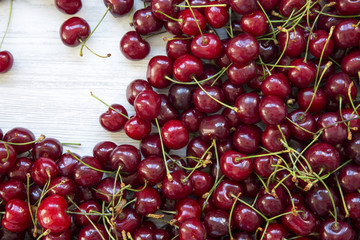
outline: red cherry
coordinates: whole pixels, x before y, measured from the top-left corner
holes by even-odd
[[[300,55],[305,49],[306,43],[305,39],[304,34],[301,28],[295,26],[295,30],[293,29],[289,31],[287,45],[286,44],[287,34],[284,32],[279,33],[278,38],[279,43],[280,47],[280,51],[284,51],[285,48],[285,55],[286,55],[293,58],[300,56]]]
[[[208,7],[206,7],[204,11],[204,15],[208,24],[213,27],[216,28],[220,28],[224,26],[228,22],[229,16],[228,10],[226,7],[210,6]],[[220,1],[212,1],[211,4],[212,5],[220,4]]]
[[[257,9],[258,9],[257,1],[253,0],[229,0],[229,3],[232,10],[237,13],[241,15],[251,14],[253,12]]]
[[[269,95],[269,96],[264,97],[261,101],[259,105],[259,112],[261,120],[266,124],[273,125],[275,125],[281,123],[286,117],[286,106],[284,102],[278,97],[273,95]]]
[[[327,39],[329,35],[326,31],[322,30],[315,30],[312,35],[311,33],[310,35],[309,46],[309,50],[311,54],[315,57],[319,59],[322,55],[323,60],[330,56],[332,52],[334,47],[334,43],[332,39],[330,38],[328,42]],[[326,43],[326,48],[325,46]]]
[[[16,162],[16,153],[14,149],[11,145],[2,143],[0,143],[0,174],[6,174],[15,166]]]
[[[49,179],[53,179],[54,178],[58,175],[59,169],[57,165],[52,159],[44,157],[39,157],[34,163],[31,169],[31,176],[33,180],[36,184],[40,186],[44,186]]]
[[[204,59],[209,59],[207,60],[218,58],[222,53],[222,44],[220,39],[214,34],[210,33],[208,33],[201,35],[199,34],[195,36],[191,43],[191,51],[196,57]]]
[[[2,219],[2,226],[9,231],[14,232],[20,232],[25,230],[30,226],[31,222],[31,217],[28,205],[25,201],[17,199],[14,199],[9,201],[6,205],[5,210],[5,214]]]
[[[166,198],[178,200],[178,199],[182,199],[186,197],[191,193],[192,189],[192,185],[190,179],[186,179],[187,175],[185,172],[181,171],[173,171],[175,172],[171,173],[172,181],[168,179],[170,178],[169,177],[165,177],[162,183],[162,190],[163,194]]]
[[[204,225],[200,220],[195,218],[191,218],[186,220],[180,224],[179,231],[180,240],[196,239],[197,240],[206,240],[206,229]]]
[[[179,149],[187,145],[187,144],[189,140],[189,135],[185,125],[180,121],[178,120],[171,120],[167,122],[166,122],[161,129],[161,133],[164,143],[165,146],[170,149]]]
[[[151,120],[157,117],[159,113],[161,104],[161,100],[159,94],[152,90],[145,90],[141,92],[140,92],[134,101],[134,108],[137,116],[143,119],[150,120]]]
[[[355,28],[354,26],[357,26],[357,22],[359,22],[355,19],[345,19],[338,23],[334,29],[333,33],[332,38],[335,44],[338,48],[358,47],[360,38],[360,28],[358,27]]]
[[[55,0],[55,4],[58,9],[62,12],[66,13],[67,14],[74,14],[78,12],[82,7],[82,1],[80,0]]]
[[[77,213],[86,213],[97,212],[101,212],[101,208],[100,204],[94,201],[87,201],[79,205],[79,208],[77,209],[76,210]],[[85,226],[92,223],[88,220],[90,219],[93,223],[97,222],[100,217],[99,215],[88,215],[74,214],[74,220],[78,223],[83,226]]]
[[[182,56],[175,60],[173,67],[173,74],[176,80],[177,80],[181,82],[191,82],[193,79],[193,77],[199,77],[203,72],[203,65],[201,61],[201,60],[194,56],[189,54],[187,54]]]
[[[280,14],[286,17],[289,17],[293,11],[296,12],[302,8],[306,3],[306,0],[280,0],[279,5],[279,10]]]
[[[337,0],[334,2],[336,2],[335,6],[337,11],[342,15],[358,15],[360,12],[360,2],[356,0],[355,1],[351,0]]]
[[[126,110],[122,105],[118,104],[112,104],[111,107],[113,108],[109,108],[105,113],[101,114],[99,118],[101,126],[107,130],[110,131],[115,132],[121,130],[127,120],[126,116],[128,115]]]
[[[13,60],[13,55],[8,51],[0,51],[0,73],[5,73],[9,71],[12,68],[14,59]]]
[[[355,51],[346,55],[343,59],[341,63],[341,65],[342,71],[352,77],[357,77],[360,70],[360,63],[359,65],[360,57],[360,51]]]
[[[155,16],[161,20],[166,22],[170,20],[169,19],[167,16],[169,16],[176,19],[179,13],[179,8],[175,6],[176,4],[176,0],[152,0],[151,3],[151,9]]]
[[[222,173],[228,178],[234,181],[241,181],[247,178],[251,174],[253,169],[253,165],[251,159],[248,158],[244,158],[246,155],[231,150],[226,152],[221,156],[220,161],[220,165]],[[243,158],[245,159],[239,159]]]
[[[256,38],[249,34],[245,33],[241,34],[239,34],[239,35],[230,40],[226,48],[226,54],[231,61],[235,64],[239,65],[247,63],[254,60],[258,57],[259,53],[259,45],[256,39]]]
[[[244,32],[248,33],[256,37],[264,35],[266,33],[268,26],[267,20],[265,15],[262,11],[258,10],[255,11],[248,15],[244,15],[241,19],[240,21],[240,25]]]
[[[136,31],[138,33],[141,35],[147,35],[151,33],[155,32],[161,29],[163,25],[163,22],[157,18],[151,10],[150,6],[147,7],[142,9],[137,10],[134,14],[133,17],[133,24]]]
[[[150,60],[147,67],[147,79],[148,81],[151,85],[152,86],[156,88],[164,88],[170,85],[171,82],[164,77],[172,77],[173,62],[169,57],[163,56],[158,55],[150,59]]]
[[[74,167],[73,174],[73,178],[76,184],[84,187],[88,187],[93,186],[100,182],[102,178],[103,174],[102,170],[102,166],[96,158],[89,156],[85,156],[80,159],[82,160],[78,162],[78,164]],[[93,168],[91,168],[87,166],[91,166]],[[97,169],[99,170],[94,170]]]
[[[194,36],[199,34],[206,26],[206,20],[204,16],[197,10],[192,8],[192,12],[190,9],[184,9],[179,13],[178,18],[178,24],[183,33],[190,36]]]
[[[113,16],[118,17],[123,15],[129,12],[132,8],[134,4],[134,1],[132,0],[104,0],[104,2],[105,6],[110,8],[110,12],[111,12]]]
[[[72,17],[65,21],[61,26],[60,31],[60,35],[62,42],[66,45],[71,47],[75,47],[77,46],[89,36],[90,32],[90,27],[88,23],[83,18],[77,17]]]
[[[120,41],[120,49],[123,54],[127,59],[134,60],[139,60],[143,59],[148,55],[150,51],[150,47],[149,43],[145,40],[135,31],[130,31],[123,35],[122,39]]]

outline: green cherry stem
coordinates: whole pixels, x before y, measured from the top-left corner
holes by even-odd
[[[5,38],[8,31],[11,19],[13,7],[13,0],[11,0],[10,3],[10,10],[7,24],[6,29],[0,44],[0,51],[3,44]]]
[[[131,118],[126,115],[118,111],[108,104],[93,94],[93,92],[90,92],[91,96],[93,97],[105,105],[119,114],[124,117],[128,119],[129,119]]]
[[[162,137],[161,130],[159,123],[157,118],[155,118],[155,122],[157,127],[160,140],[162,152],[164,164],[165,166],[167,177],[169,181],[172,181],[173,179],[169,170],[166,159],[165,149]]]

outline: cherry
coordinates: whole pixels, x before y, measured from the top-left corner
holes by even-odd
[[[215,5],[213,6],[209,6],[205,8],[204,13],[205,18],[207,23],[214,28],[220,28],[224,26],[228,22],[229,18],[229,14],[227,8],[223,7],[216,6],[218,4],[220,4],[220,1],[213,1],[212,0],[211,5]]]
[[[147,69],[147,79],[148,81],[151,85],[152,86],[156,88],[164,88],[170,85],[171,82],[164,77],[171,77],[172,75],[173,64],[172,60],[168,57],[166,56],[162,56],[158,55],[150,59]]]
[[[348,164],[341,169],[339,173],[339,182],[341,187],[343,191],[349,193],[357,191],[360,187],[360,185],[358,180],[360,177],[360,166],[355,164]]]
[[[99,183],[102,178],[103,174],[102,170],[102,166],[96,158],[89,156],[85,156],[81,158],[81,159],[75,167],[73,171],[73,178],[76,184],[84,187],[88,187],[93,186],[98,183]],[[34,164],[35,165],[36,161]]]
[[[166,174],[166,171],[163,159],[160,157],[152,155],[152,156],[147,157],[141,161],[138,165],[137,169],[138,177],[141,182],[145,182],[145,180],[147,181],[149,185],[155,185],[163,180]]]
[[[28,172],[29,174],[33,163],[33,160],[29,158],[25,157],[20,157],[22,158],[18,158],[14,167],[8,172],[8,176],[9,178],[19,180],[23,182],[24,183],[26,183],[27,179],[26,175],[27,175]]]
[[[324,89],[328,97],[337,101],[341,98],[344,105],[345,104],[350,102],[349,95],[349,91],[350,93],[351,99],[355,99],[357,94],[357,89],[354,84],[350,84],[352,83],[352,81],[349,76],[345,73],[335,73],[327,80],[325,84]]]
[[[154,231],[147,227],[140,227],[134,232],[133,236],[132,236],[134,240],[153,240],[154,238]]]
[[[337,0],[335,6],[337,11],[342,15],[355,15],[359,14],[360,10],[360,3],[359,1],[341,0]]]
[[[201,210],[200,206],[197,201],[194,200],[189,198],[185,198],[185,199],[180,200],[175,206],[176,213],[174,217],[174,219],[176,219],[178,223],[181,223],[188,219],[197,218],[195,219],[200,219],[201,215]]]
[[[261,101],[259,105],[259,114],[262,121],[266,124],[271,125],[275,125],[280,123],[285,119],[286,115],[286,106],[285,104],[280,97],[272,95],[268,95],[270,96],[265,96]]]
[[[193,93],[192,98],[195,108],[202,112],[209,113],[214,113],[218,111],[222,108],[222,104],[218,102],[224,102],[224,94],[221,89],[220,87],[212,86],[204,86],[202,87],[197,87]],[[213,100],[215,99],[219,101],[217,101]]]
[[[56,194],[61,196],[65,198],[69,197],[72,199],[74,199],[76,191],[76,186],[74,182],[74,181],[67,177],[61,176],[53,179],[51,179],[51,181],[49,185],[49,195],[54,195]]]
[[[124,208],[120,214],[116,216],[114,221],[115,229],[117,233],[118,237],[122,237],[121,231],[129,232],[130,234],[135,232],[136,229],[140,227],[141,223],[141,218],[132,208],[126,207],[128,208]]]
[[[5,51],[0,51],[0,73],[5,73],[9,71],[12,68],[14,59],[12,54],[8,51],[4,50]]]
[[[191,42],[190,39],[182,35],[178,35],[171,39],[168,39],[167,41],[166,48],[166,52],[168,56],[169,57],[173,60],[175,60],[183,55],[192,53],[191,52],[190,46]]]
[[[39,159],[37,158],[44,157],[49,158],[55,161],[59,159],[62,153],[63,149],[61,142],[54,138],[46,138],[40,142],[36,143],[35,144],[32,150],[32,152],[34,159]]]
[[[262,40],[260,41],[259,42],[259,50],[260,56],[263,62],[265,63],[269,63],[277,59],[278,55],[278,46],[273,43],[275,42],[271,41]]]
[[[244,93],[244,90],[242,86],[239,86],[235,84],[230,81],[225,81],[222,85],[222,90],[224,94],[226,102],[230,104],[234,104],[236,99],[242,94]]]
[[[40,186],[44,186],[48,180],[53,178],[57,176],[59,171],[59,167],[57,165],[52,159],[44,157],[40,157],[34,162],[32,167],[31,170],[31,176],[33,180],[36,184]]]
[[[246,83],[247,83],[256,76],[257,72],[257,67],[255,62],[251,60],[251,62],[245,64],[235,65],[237,64],[232,64],[227,70],[227,74],[229,79],[232,83],[236,85],[241,86]]]
[[[141,140],[139,148],[140,148],[141,153],[144,157],[148,157],[153,155],[162,157],[163,155],[160,137],[158,133],[152,133],[147,137]],[[165,146],[164,148],[165,152],[168,152],[168,150]]]
[[[108,237],[108,233],[104,225],[100,224],[94,223],[94,225],[90,224],[82,228],[80,232],[79,233],[78,238],[79,240],[98,239],[103,239],[101,238],[107,239]]]
[[[37,211],[37,218],[41,226],[46,229],[50,229],[51,232],[58,233],[63,232],[70,227],[71,219],[69,215],[64,212],[68,209],[67,203],[65,199],[59,195],[53,195],[44,199],[41,203]]]
[[[127,136],[131,138],[136,140],[140,140],[145,138],[150,134],[151,130],[151,122],[148,120],[142,119],[135,115],[135,116],[130,117],[130,119],[126,122],[124,126],[124,130]]]
[[[298,93],[297,100],[299,107],[303,110],[309,109],[308,110],[308,112],[313,113],[322,112],[320,111],[324,110],[327,104],[328,100],[324,90],[322,88],[318,88],[316,92],[314,94],[314,89],[312,88],[302,88]]]
[[[275,152],[283,150],[284,148],[282,141],[288,141],[290,137],[290,129],[286,124],[282,123],[276,126],[267,126],[261,136],[261,140],[263,147],[264,147],[271,152]]]
[[[341,65],[342,71],[352,77],[357,77],[360,69],[359,61],[360,55],[360,51],[355,51],[346,55],[343,59],[341,63]]]
[[[162,21],[156,17],[152,11],[150,6],[147,7],[142,9],[137,10],[134,14],[133,17],[133,25],[135,29],[136,32],[141,35],[147,35],[151,33],[155,32],[161,29],[163,25]]]
[[[356,219],[360,218],[360,193],[356,192],[351,193],[345,194],[344,199],[346,207],[349,213],[349,218],[352,219]]]
[[[192,96],[194,88],[190,85],[174,84],[169,88],[168,99],[172,106],[179,110],[185,110],[189,109],[192,105]]]
[[[340,116],[336,113],[328,112],[321,114],[317,122],[317,124],[319,129],[323,129],[322,133],[320,137],[321,140],[327,143],[334,144],[334,145],[342,142],[346,140],[347,136],[347,129],[344,123],[337,123],[341,121],[341,120]]]
[[[193,137],[187,146],[186,153],[187,157],[187,162],[190,167],[194,167],[198,165],[198,161],[200,160],[204,161],[205,160],[211,159],[213,155],[212,151],[209,151],[210,147],[210,145],[209,141],[204,140],[200,137]]]
[[[179,114],[178,110],[174,107],[173,107],[168,98],[169,97],[164,94],[160,94],[161,104],[159,113],[157,117],[158,122],[160,126],[162,126],[167,122],[169,121],[178,119],[179,115]]]
[[[243,188],[241,184],[237,182],[232,181],[225,178],[218,185],[212,195],[212,201],[215,206],[220,209],[225,211],[229,211],[235,201],[235,199],[232,195],[238,196],[237,195],[242,193],[243,192]]]
[[[322,240],[323,239],[333,240],[341,238],[349,240],[354,239],[354,231],[352,227],[346,222],[340,221],[339,220],[335,221],[334,219],[327,219],[322,223],[319,232]]]
[[[51,233],[51,232],[47,235],[43,236],[42,240],[66,240],[71,239],[71,231],[69,227],[68,229],[61,233]]]
[[[207,234],[206,229],[204,225],[201,220],[194,218],[190,218],[192,219],[188,219],[181,223],[179,229],[179,234],[180,240],[192,239],[201,240],[205,240]]]
[[[3,140],[4,141],[10,143],[18,143],[23,144],[25,145],[12,145],[15,150],[17,154],[20,154],[30,150],[33,147],[34,143],[30,143],[28,142],[32,142],[36,139],[35,138],[34,134],[29,130],[25,128],[18,127],[10,130],[4,135]],[[29,143],[30,144],[25,144],[27,143]]]
[[[339,48],[343,48],[356,47],[359,45],[360,35],[360,29],[359,27],[355,27],[353,26],[357,26],[357,20],[353,19],[347,19],[340,21],[335,27],[333,32],[332,39],[337,47]]]
[[[15,150],[11,145],[4,143],[0,143],[0,174],[6,174],[15,166],[16,162],[16,154]]]
[[[135,211],[140,215],[145,216],[149,214],[153,214],[160,208],[161,204],[161,198],[159,192],[155,189],[150,187],[146,187],[140,191],[135,193],[134,198],[136,199],[135,204]]]
[[[309,147],[308,149],[305,153],[305,157],[314,171],[316,172],[320,172],[322,170],[326,172],[330,172],[335,170],[340,164],[340,155],[336,148],[331,145],[327,143],[316,143]]]
[[[192,81],[194,77],[199,77],[203,72],[203,65],[201,61],[201,60],[194,56],[189,54],[186,54],[176,59],[173,65],[173,74],[176,80],[180,81],[181,82],[188,82]]]
[[[229,124],[224,116],[215,114],[217,115],[212,115],[204,118],[201,122],[199,128],[199,132],[202,139],[209,142],[215,139],[222,140],[226,139],[230,134],[230,128]]]
[[[279,10],[280,14],[286,17],[289,17],[293,11],[295,12],[301,9],[306,3],[306,1],[304,0],[280,0],[279,5]]]
[[[304,34],[301,28],[297,27],[294,27],[296,28],[289,31],[288,32],[288,39],[287,44],[286,46],[287,35],[284,31],[278,34],[278,42],[279,40],[280,51],[284,51],[285,48],[285,55],[294,58],[298,57],[304,51],[306,44]],[[285,0],[282,2],[287,1],[295,1],[293,0]]]
[[[207,60],[214,59],[220,57],[223,51],[222,46],[221,40],[214,34],[212,33],[208,33],[200,35],[201,34],[199,34],[194,37],[191,43],[191,51],[196,57],[204,59],[209,59]]]
[[[306,62],[302,59],[297,59],[293,61],[291,65],[297,68],[290,68],[288,71],[288,77],[291,83],[295,86],[299,88],[304,88],[308,86],[312,83],[314,82],[316,75],[316,65],[309,61]]]
[[[230,125],[231,128],[235,128],[240,124],[240,120],[236,112],[232,109],[228,108],[224,108],[222,112],[222,114],[226,119]]]
[[[309,46],[309,50],[312,55],[317,58],[319,58],[322,56],[323,60],[330,56],[332,52],[334,47],[334,43],[332,39],[330,38],[328,42],[327,40],[329,36],[328,32],[327,32],[323,30],[315,30],[312,35],[311,33],[310,35]]]
[[[346,152],[349,156],[355,163],[360,165],[360,153],[359,149],[360,143],[360,134],[357,134],[353,136],[352,140],[347,143],[346,148]]]
[[[316,220],[316,219],[312,212],[311,212],[303,206],[301,205],[297,205],[297,210],[302,212],[300,212],[295,215],[292,212],[292,206],[287,207],[284,212],[288,212],[288,214],[282,216],[281,219],[282,224],[289,230],[294,233],[300,236],[305,236],[311,233],[312,233],[316,226],[315,224]]]
[[[180,121],[178,120],[171,120],[167,122],[166,122],[161,129],[161,132],[164,143],[167,148],[174,149],[179,149],[187,145],[189,139],[189,135],[185,125]]]
[[[62,42],[66,45],[70,47],[75,47],[77,46],[89,36],[90,32],[90,27],[88,23],[83,18],[77,17],[71,17],[62,24],[60,28],[60,35]]]
[[[202,6],[206,7],[208,4],[209,6],[210,0],[189,0],[190,6],[192,6],[202,13],[204,12],[204,8],[200,6]],[[183,2],[182,0],[178,0],[179,2]]]
[[[117,146],[114,142],[108,141],[103,141],[96,144],[93,149],[93,156],[101,163],[104,168],[109,168],[109,157],[111,153],[116,147]]]
[[[121,167],[121,171],[130,174],[136,172],[137,166],[139,163],[141,159],[141,155],[138,149],[135,147],[131,145],[126,144],[122,144],[122,145],[117,146],[111,153],[109,157],[109,162],[111,167],[115,170],[116,170]]]
[[[253,162],[254,168],[254,172],[255,170],[256,174],[264,178],[266,178],[270,176],[272,172],[277,168],[273,165],[275,165],[278,163],[279,159],[278,157],[273,155],[268,155],[270,156],[261,156],[254,158]],[[262,154],[261,152],[260,155]]]
[[[169,21],[169,18],[166,16],[169,16],[176,19],[179,13],[179,8],[175,6],[176,2],[176,0],[154,0],[152,1],[151,2],[151,9],[153,13],[154,13],[156,17],[163,21]]]
[[[245,93],[240,95],[235,101],[235,106],[238,110],[237,113],[240,119],[240,121],[246,124],[254,124],[259,122],[260,121],[259,108],[260,100],[259,95],[253,92],[249,92],[251,93]]]
[[[228,57],[234,64],[239,65],[244,64],[250,62],[254,60],[258,57],[259,53],[259,45],[256,39],[256,38],[249,34],[245,33],[243,33],[231,39],[228,44],[226,48],[226,54]],[[237,0],[235,1],[242,2],[244,1]],[[249,1],[247,2],[251,2],[253,1]],[[236,11],[235,9],[232,10]]]
[[[141,79],[136,79],[129,83],[126,89],[126,97],[128,101],[132,106],[133,104],[135,99],[139,93],[146,89],[151,90],[152,90],[152,88],[149,82]]]
[[[57,164],[59,168],[59,175],[69,177],[71,178],[73,175],[73,171],[78,162],[76,158],[80,158],[81,157],[77,154],[75,153],[69,154],[71,153],[63,153],[57,162]]]
[[[210,211],[205,215],[204,220],[204,224],[208,234],[211,237],[218,238],[227,235],[229,230],[229,213],[225,211],[219,209],[215,209],[215,210]]]
[[[120,42],[120,49],[123,54],[127,59],[132,60],[139,60],[143,59],[148,55],[150,51],[150,47],[149,43],[145,40],[135,31],[130,31],[126,33],[125,33],[122,38]]]
[[[264,79],[261,85],[261,90],[264,94],[265,96],[270,95],[274,95],[279,97],[284,100],[290,95],[290,84],[286,76],[281,73],[278,73],[270,75]],[[289,74],[291,70],[290,68],[289,72]]]
[[[281,186],[274,188],[273,189],[274,185],[270,185],[268,189],[272,189],[270,194],[263,188],[260,192],[257,200],[256,203],[257,208],[266,216],[269,217],[274,217],[283,213],[286,206],[286,190]]]
[[[190,10],[189,8],[181,11],[180,12],[178,16],[178,24],[183,33],[189,36],[193,36],[197,35],[206,28],[206,20],[205,18],[198,10],[194,9]]]
[[[162,229],[158,228],[160,229],[156,229],[153,231],[155,236],[154,239],[155,240],[171,240],[170,234],[164,229]]]
[[[244,204],[240,203],[235,206],[233,213],[232,219],[234,223],[234,226],[240,230],[240,231],[244,231],[252,233],[256,231],[258,227],[260,227],[263,221],[261,217],[256,211],[249,207]]]
[[[213,185],[213,179],[210,174],[197,170],[195,170],[191,176],[190,179],[193,187],[192,191],[192,195],[197,196],[201,196],[209,191]]]
[[[187,165],[183,159],[180,156],[176,155],[169,155],[171,156],[167,157],[166,162],[170,173],[176,171],[180,170],[181,171],[185,171],[184,167],[188,166]],[[201,173],[203,173],[202,171]],[[195,171],[194,172],[195,174]]]
[[[247,0],[229,0],[229,3],[232,10],[237,13],[241,15],[251,14],[253,12],[258,8],[257,3],[255,0],[245,1]]]
[[[278,64],[282,66],[290,66],[291,64],[294,60],[294,58],[287,55],[283,55],[279,61],[279,63]],[[285,67],[276,67],[276,71],[282,73],[287,76],[289,68]],[[289,40],[290,42],[290,39]]]
[[[127,13],[132,9],[134,2],[133,0],[104,0],[104,3],[106,7],[108,7],[113,16],[118,17],[123,15]]]
[[[271,223],[267,226],[266,230],[262,235],[264,240],[285,239],[284,238],[288,235],[287,231],[284,226],[278,223]]]
[[[101,126],[105,129],[109,131],[115,132],[121,130],[123,127],[127,119],[125,116],[127,116],[127,112],[125,108],[122,105],[118,104],[112,104],[106,112],[100,115],[99,119]]]
[[[180,115],[179,120],[181,120],[185,125],[189,132],[196,132],[199,128],[200,124],[202,120],[206,115],[206,114],[200,111],[195,108],[189,108],[189,109],[185,111]]]
[[[315,119],[310,113],[306,112],[306,113],[302,110],[295,110],[288,115],[288,119],[286,122],[288,126],[290,129],[291,135],[295,138],[302,141],[307,141],[312,139],[314,135],[311,133],[315,133],[317,128],[316,125]]]
[[[101,212],[101,208],[100,204],[94,201],[87,201],[79,205],[79,208],[76,209],[76,212],[79,213],[84,213]],[[93,222],[94,223],[98,221],[100,217],[99,215],[87,215],[87,218],[86,215],[76,214],[74,214],[74,220],[79,224],[83,226],[85,226],[92,223],[90,222]]]
[[[248,33],[256,37],[264,35],[266,33],[268,26],[267,20],[265,15],[262,11],[258,10],[256,10],[250,14],[246,15],[243,16],[240,21],[240,25],[244,32]]]
[[[103,179],[99,182],[99,183],[96,188],[95,195],[95,197],[99,200],[109,204],[113,201],[115,202],[115,203],[119,201],[120,197],[118,197],[121,191],[120,181],[115,182],[115,178],[108,177]]]
[[[235,147],[240,153],[247,154],[254,154],[257,150],[260,145],[261,141],[261,129],[255,125],[239,125],[233,135],[233,143]]]
[[[157,117],[159,113],[161,104],[161,100],[159,94],[152,90],[144,90],[138,94],[134,101],[134,108],[137,116],[143,119],[150,120],[151,120]]]
[[[226,152],[221,156],[220,160],[220,164],[221,170],[224,175],[231,180],[236,181],[241,181],[249,177],[252,172],[253,168],[253,165],[251,159],[247,158],[245,154],[240,153],[231,150]]]
[[[25,230],[30,226],[31,222],[31,217],[27,203],[25,201],[18,199],[14,199],[9,201],[6,205],[5,210],[5,214],[3,218],[2,219],[2,226],[7,230],[13,232],[20,232]]]
[[[329,32],[332,26],[336,26],[341,20],[342,19],[338,18],[332,16],[324,15],[320,14],[319,18],[317,22],[317,25],[318,29],[324,30],[327,32]],[[331,15],[338,15],[339,13],[334,9],[329,9],[329,10],[325,12]]]
[[[67,14],[74,14],[78,12],[82,7],[82,1],[80,0],[55,0],[55,4],[58,9],[62,12],[66,13]]]
[[[13,199],[25,200],[26,198],[26,190],[24,185],[21,181],[13,179],[8,179],[10,180],[5,181],[0,184],[0,197],[3,202],[6,203]]]
[[[191,193],[192,189],[192,185],[190,179],[185,178],[187,177],[187,176],[185,172],[181,171],[175,171],[171,173],[172,181],[170,180],[168,176],[163,179],[162,186],[162,191],[163,195],[167,198],[176,200],[185,198],[186,197]]]
[[[306,195],[306,206],[318,216],[320,216],[325,217],[329,215],[329,210],[333,208],[331,196],[334,202],[336,206],[340,202],[336,193],[332,188],[328,187],[330,191],[330,195],[328,190],[323,186],[319,186],[310,190]]]
[[[30,194],[29,199],[31,204],[33,204],[33,205],[37,203],[40,198],[42,194],[42,189],[37,185],[35,184],[31,186],[29,190],[29,196]]]

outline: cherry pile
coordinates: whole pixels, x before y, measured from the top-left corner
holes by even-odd
[[[0,172],[1,176],[0,193],[3,211],[1,234],[3,239],[22,239],[26,236],[35,239],[164,240],[260,239],[265,240],[297,239],[346,240],[360,239],[360,102],[358,81],[360,77],[360,1],[348,0],[325,1],[295,0],[153,0],[144,2],[144,8],[133,12],[132,19],[135,30],[125,34],[120,42],[120,49],[126,57],[133,60],[145,58],[151,49],[146,39],[164,28],[174,37],[166,38],[166,55],[153,56],[148,63],[146,78],[131,81],[126,90],[126,97],[136,113],[131,117],[121,103],[109,105],[93,94],[94,98],[107,105],[108,109],[98,118],[102,127],[114,132],[123,130],[128,137],[139,141],[139,146],[103,141],[96,145],[91,156],[80,156],[70,151],[63,152],[63,145],[58,140],[41,136],[37,140],[31,131],[23,128],[15,128],[0,136]],[[83,19],[72,17],[64,23],[60,31],[63,42],[70,46],[83,45],[91,35],[90,28]],[[105,0],[106,12],[122,15],[132,10],[133,1]],[[65,12],[81,8],[81,1],[56,1],[58,7]]]

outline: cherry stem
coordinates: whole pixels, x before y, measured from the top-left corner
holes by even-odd
[[[172,181],[173,179],[171,175],[167,164],[165,150],[163,141],[161,131],[158,120],[159,119],[155,118],[155,122],[157,127],[160,141],[161,145],[162,152],[164,163],[166,170],[167,177],[169,181]]]
[[[206,193],[201,197],[205,198],[205,201],[202,208],[202,213],[204,210],[206,205],[210,198],[210,197],[215,189],[225,176],[226,175],[222,175],[216,183],[215,181],[215,183],[208,193]]]
[[[36,240],[39,240],[43,237],[48,235],[48,233],[49,235],[51,231],[52,230],[48,229],[45,231],[40,235],[39,236]]]
[[[277,43],[276,36],[276,34],[272,23],[268,15],[259,1],[257,0],[257,3],[258,5],[261,9],[267,19],[268,22],[271,28],[271,32],[273,33],[273,40],[275,44]]]
[[[287,29],[286,31],[286,29],[282,27],[278,27],[279,30],[286,33],[286,37],[285,46],[279,57],[272,68],[271,67],[270,72],[272,71],[279,62],[283,56],[288,46],[289,37],[289,33]]]
[[[34,229],[33,236],[36,237],[36,233],[37,229],[35,218],[34,219],[32,208],[30,202],[30,180],[31,176],[30,173],[28,173],[26,174],[27,180],[26,186],[27,199],[28,201],[27,202],[30,214],[31,219],[34,226]]]
[[[356,18],[360,17],[360,15],[335,15],[323,12],[316,10],[315,11],[316,13],[327,16],[337,18]]]
[[[338,179],[338,177],[335,173],[335,178],[337,186],[339,190],[340,195],[342,202],[345,213],[345,218],[347,218],[349,216],[349,212],[346,205],[343,192]]]
[[[93,92],[90,92],[91,96],[93,97],[108,107],[122,116],[128,119],[129,121],[130,117],[120,112],[105,102],[93,94]]]
[[[0,44],[0,51],[1,49],[1,48],[3,44],[5,38],[8,31],[8,29],[9,27],[12,14],[13,4],[13,0],[11,0],[10,3],[10,10],[7,24],[6,29]]]
[[[184,21],[182,19],[178,19],[174,18],[159,10],[156,10],[156,12],[161,14],[173,21],[179,22],[181,23]]]
[[[228,227],[229,235],[231,240],[233,239],[233,237],[231,229],[231,224],[233,212],[237,201],[239,198],[241,194],[241,193],[240,191],[237,195],[237,197],[235,199],[234,203],[232,205],[229,216]]]
[[[261,154],[253,155],[244,157],[236,158],[235,157],[235,162],[238,162],[244,159],[249,159],[258,157],[271,156],[290,152],[290,150],[284,150],[276,152],[272,152]]]
[[[239,201],[243,204],[247,206],[257,213],[258,214],[267,222],[269,222],[269,219],[263,214],[253,206],[248,203],[240,198],[239,198],[232,193],[230,193],[230,197],[231,196]]]
[[[354,85],[354,83],[352,80],[351,82],[348,89],[348,95],[350,103],[354,111],[352,113],[350,117],[351,120],[352,118],[354,114],[355,113],[359,118],[360,116],[358,112],[357,113],[357,108],[359,108],[360,107],[360,103],[356,108],[352,99],[351,93],[351,89]],[[360,78],[360,72],[358,72],[359,76]]]
[[[9,159],[10,155],[9,149],[7,145],[8,144],[4,142],[3,144],[4,144],[7,154],[6,158],[1,159],[2,162],[5,162]]]
[[[229,10],[229,25],[230,31],[229,33],[225,27],[225,29],[228,33],[231,38],[232,38],[234,37],[232,25],[232,11],[230,7]]]
[[[88,49],[97,56],[103,57],[105,56],[101,56],[97,54],[96,54],[93,52],[87,47],[86,46],[86,43],[88,40],[96,30],[107,14],[111,7],[110,4],[102,17],[95,27],[91,32],[87,38],[83,41],[81,41],[82,45],[80,49],[80,56],[83,56],[83,48],[85,47]],[[109,54],[104,58],[112,56],[110,55],[112,54]]]
[[[213,7],[227,7],[227,5],[225,4],[217,4],[201,5],[190,5],[192,6],[186,5],[179,5],[175,4],[176,7],[191,8],[198,8]]]
[[[189,9],[191,12],[195,20],[197,26],[202,37],[202,41],[205,45],[206,41],[205,43],[204,34],[203,36],[202,30],[198,22],[193,10],[191,5],[190,4],[188,0],[185,0],[189,8]]]
[[[84,162],[69,150],[66,151],[79,162],[80,162],[87,167],[93,170],[104,173],[109,173],[111,174],[115,172],[111,171],[108,171],[100,169],[93,167],[88,164]]]

